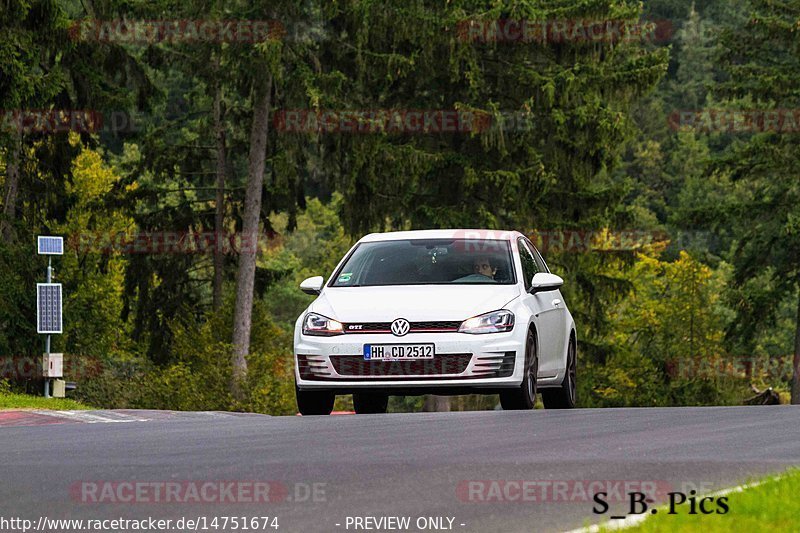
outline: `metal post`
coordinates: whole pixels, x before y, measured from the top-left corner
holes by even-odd
[[[44,384],[44,398],[50,398],[49,385],[49,377],[45,377]],[[47,283],[51,283],[52,274],[51,257],[48,257],[47,278]],[[50,334],[46,334],[46,340],[45,353],[49,361],[50,349]]]
[[[49,387],[49,378],[45,376],[44,385],[44,398],[50,398]],[[48,357],[50,353],[50,337],[49,333],[46,337],[46,343],[45,352]],[[45,358],[49,360],[49,357]]]

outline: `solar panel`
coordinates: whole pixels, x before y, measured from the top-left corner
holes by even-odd
[[[38,236],[38,253],[41,255],[63,255],[63,237],[45,236]]]
[[[59,283],[37,283],[37,333],[62,333],[62,285]]]

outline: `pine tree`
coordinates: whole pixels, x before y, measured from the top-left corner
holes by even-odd
[[[754,126],[764,131],[732,145],[721,165],[731,172],[731,179],[747,192],[729,207],[729,215],[738,237],[734,259],[736,284],[745,291],[739,291],[737,331],[730,333],[746,347],[750,344],[759,328],[774,321],[778,302],[790,294],[797,294],[797,317],[793,364],[794,376],[791,383],[792,403],[800,404],[800,270],[800,147],[797,140],[796,110],[800,101],[800,89],[796,82],[800,74],[800,42],[797,23],[800,18],[800,1],[777,3],[766,0],[751,0],[751,19],[742,27],[730,27],[723,35],[723,47],[719,59],[728,76],[718,88],[718,95],[732,100],[732,104],[758,110],[780,110],[770,120],[765,112]]]

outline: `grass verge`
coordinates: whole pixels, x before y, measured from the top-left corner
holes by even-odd
[[[41,409],[64,410],[85,410],[94,408],[74,400],[58,398],[46,398],[39,396],[6,392],[0,392],[0,410],[5,409]]]

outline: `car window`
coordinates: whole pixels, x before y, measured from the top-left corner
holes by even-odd
[[[535,261],[534,256],[528,248],[527,245],[523,239],[519,239],[518,243],[520,258],[522,267],[525,289],[530,289],[533,276],[540,271]]]
[[[541,272],[549,273],[549,269],[546,264],[543,258],[538,250],[529,240],[525,240],[524,242],[532,254],[536,263],[538,271]]]
[[[335,274],[330,285],[336,287],[436,284],[516,284],[509,242],[504,240],[483,240],[479,241],[462,239],[418,239],[360,243]]]

